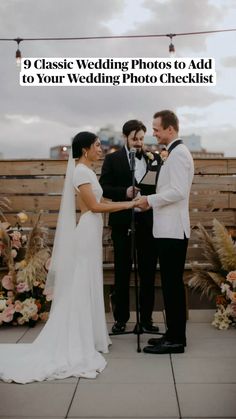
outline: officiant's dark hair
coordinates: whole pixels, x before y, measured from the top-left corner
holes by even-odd
[[[93,133],[85,131],[77,134],[75,136],[72,141],[72,154],[73,158],[80,158],[82,155],[83,154],[82,149],[89,149],[94,142],[95,142],[98,137]]]
[[[143,130],[145,132],[147,131],[146,127],[141,121],[137,120],[129,120],[123,125],[122,132],[124,136],[128,137],[131,132],[134,131],[135,131],[135,135],[141,130]]]

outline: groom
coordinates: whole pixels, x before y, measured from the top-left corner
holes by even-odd
[[[190,235],[189,204],[189,196],[194,173],[193,159],[188,149],[179,138],[179,122],[177,117],[172,111],[164,110],[154,114],[153,125],[153,135],[157,138],[158,144],[164,145],[168,151],[168,156],[161,168],[158,179],[156,193],[142,197],[136,202],[140,209],[153,208],[153,234],[155,238],[155,244],[160,266],[160,270],[166,317],[167,330],[164,336],[159,339],[151,338],[148,342],[150,346],[144,347],[144,352],[154,354],[177,353],[182,353],[186,344],[186,308],[185,293],[183,277],[188,241]]]
[[[124,147],[116,152],[106,155],[102,169],[100,180],[104,197],[112,199],[114,201],[124,201],[133,199],[132,175],[130,161],[130,148],[136,149],[135,166],[135,196],[143,190],[145,194],[155,192],[155,183],[156,171],[160,161],[159,155],[151,153],[144,153],[144,137],[146,132],[146,128],[142,122],[137,120],[128,120],[123,127],[123,134],[125,141]],[[131,223],[131,211],[123,211],[110,214],[109,219],[109,224],[112,229],[112,237],[114,248],[114,259],[115,281],[114,291],[112,297],[113,314],[115,322],[112,328],[112,333],[121,333],[125,331],[126,324],[130,317],[129,304],[129,285],[132,266],[131,243],[131,237],[130,233]],[[159,328],[152,323],[152,313],[154,305],[154,287],[157,259],[155,248],[155,240],[152,234],[153,215],[151,210],[144,212],[135,211],[135,239],[137,254],[138,269],[140,281],[140,320],[143,331],[158,332]],[[140,182],[147,172],[151,172],[154,182],[152,186],[148,185],[144,191],[144,186]]]

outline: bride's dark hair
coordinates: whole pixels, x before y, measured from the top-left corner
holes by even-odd
[[[83,148],[88,149],[89,149],[94,142],[95,142],[98,137],[93,133],[84,131],[77,134],[75,136],[72,141],[72,154],[73,158],[80,158],[83,154],[82,148],[83,150]]]

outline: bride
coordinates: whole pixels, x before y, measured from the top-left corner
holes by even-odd
[[[46,285],[47,293],[53,287],[53,301],[48,321],[34,342],[29,344],[0,344],[0,379],[9,382],[26,383],[30,382],[65,378],[70,376],[90,378],[96,378],[97,374],[105,368],[106,362],[100,352],[107,353],[110,340],[107,331],[104,308],[103,291],[102,252],[102,236],[103,228],[102,213],[129,209],[134,207],[133,201],[119,202],[102,202],[102,190],[95,174],[92,169],[92,164],[100,159],[102,153],[100,141],[95,134],[87,132],[80,132],[74,138],[72,144],[73,159],[79,159],[76,168],[71,155],[69,159],[52,255],[52,261]],[[79,222],[76,227],[75,194],[76,189],[80,202],[81,214]]]

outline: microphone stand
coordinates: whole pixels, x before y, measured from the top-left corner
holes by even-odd
[[[137,256],[135,238],[135,211],[133,207],[132,209],[131,226],[131,253],[134,269],[134,275],[135,293],[135,297],[136,319],[136,324],[133,333],[137,334],[137,352],[139,353],[141,352],[140,341],[140,335],[143,331],[142,332],[140,323],[139,304],[139,292],[138,279],[137,260]],[[135,198],[135,157],[136,149],[134,153],[131,149],[131,154],[130,152],[131,157],[130,162],[132,177],[133,199]]]
[[[139,289],[138,278],[137,259],[137,255],[135,239],[135,211],[132,207],[131,226],[130,232],[131,236],[131,254],[134,270],[135,299],[136,321],[136,325],[132,331],[128,331],[117,333],[109,333],[110,336],[130,334],[137,334],[137,352],[139,353],[141,352],[140,341],[140,335],[144,333],[153,334],[163,335],[162,333],[144,332],[140,323],[139,302]],[[133,200],[135,197],[135,161],[136,149],[131,147],[130,154],[130,168],[132,175]]]

